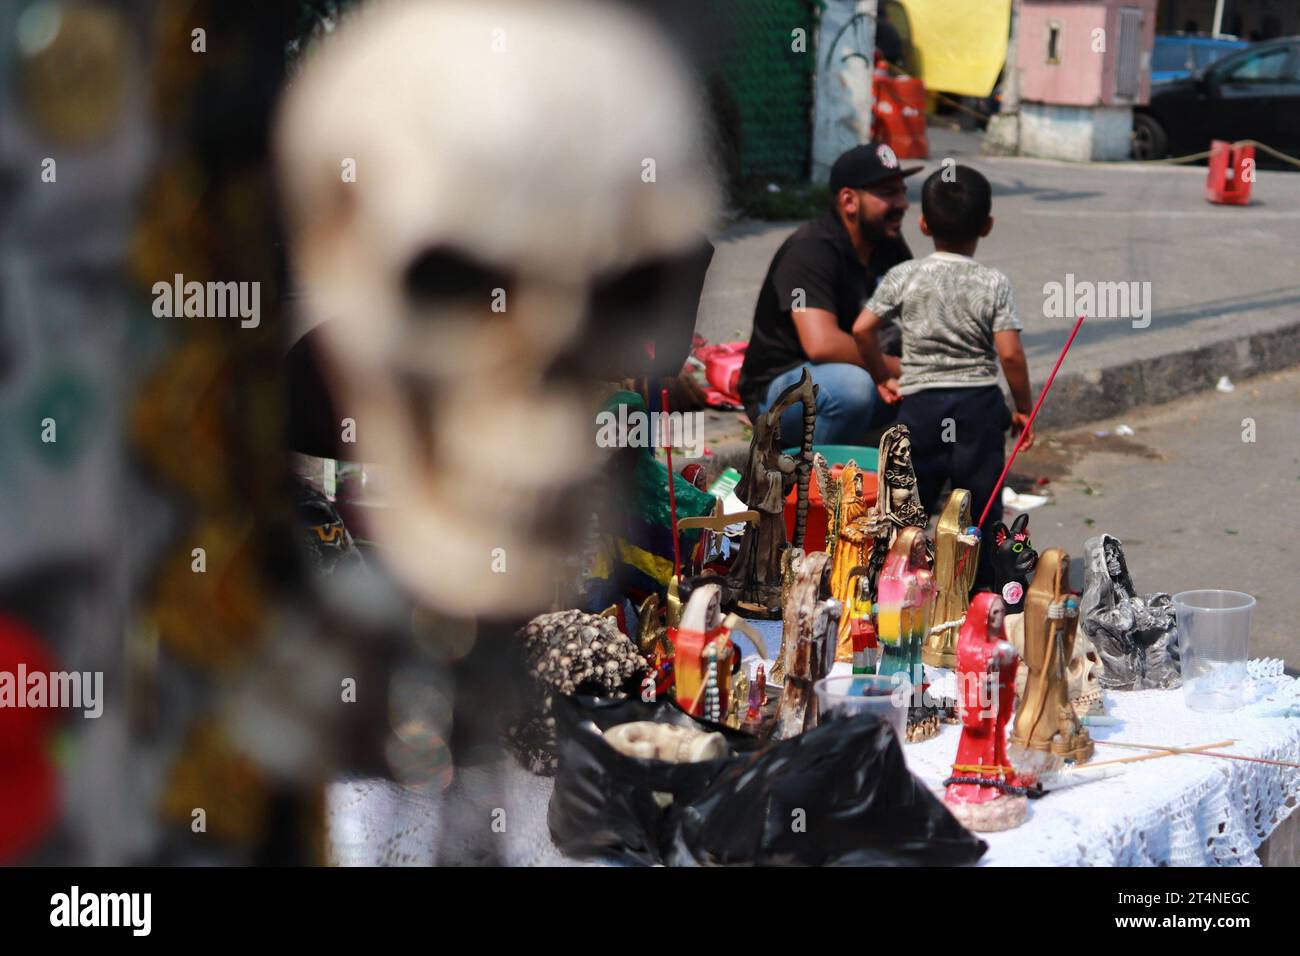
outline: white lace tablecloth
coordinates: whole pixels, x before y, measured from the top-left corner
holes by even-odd
[[[1013,831],[983,835],[990,846],[980,865],[1074,866],[1079,865],[1258,865],[1257,848],[1300,802],[1300,769],[1182,754],[1131,764],[1118,776],[1075,786],[1030,802],[1029,820]],[[1120,725],[1091,728],[1099,761],[1135,755],[1138,751],[1104,746],[1105,739],[1182,747],[1234,738],[1238,743],[1223,752],[1300,762],[1300,681],[1279,677],[1257,688],[1260,701],[1232,714],[1202,714],[1186,709],[1181,691],[1107,692],[1106,707]],[[333,862],[343,865],[430,865],[437,861],[444,801],[440,792],[403,787],[385,779],[342,779],[328,789],[328,817]],[[498,792],[505,813],[499,852],[506,865],[573,865],[551,843],[545,816],[554,781],[531,775],[511,761],[496,775],[477,768],[464,771],[464,783]],[[954,756],[961,729],[946,725],[938,738],[903,747],[910,770],[938,792]],[[1289,708],[1296,716],[1261,716]]]

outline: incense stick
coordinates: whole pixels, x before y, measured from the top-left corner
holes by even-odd
[[[1251,756],[1211,752],[1202,748],[1178,748],[1098,740],[1097,743],[1133,749],[1165,751],[1172,754],[1180,754],[1197,755],[1284,767],[1294,769],[1300,769],[1300,763]]]
[[[1236,740],[1227,740],[1216,743],[1198,745],[1194,747],[1175,749],[1161,749],[1157,752],[1098,762],[1089,762],[1085,764],[1079,765],[1081,769],[1145,761],[1178,755],[1184,752],[1194,752],[1205,751],[1233,745]],[[1099,740],[1094,743],[1106,743],[1108,742]]]

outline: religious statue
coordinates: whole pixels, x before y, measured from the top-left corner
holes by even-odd
[[[841,490],[839,481],[832,477],[829,463],[821,453],[814,453],[813,466],[817,479],[817,485],[827,519],[827,529],[824,550],[834,558],[838,539]],[[854,461],[850,460],[847,465],[855,465]]]
[[[851,460],[842,470],[839,481],[838,513],[833,523],[837,528],[836,543],[833,559],[831,586],[833,596],[847,608],[852,598],[850,582],[850,574],[854,568],[868,564],[873,543],[864,492],[862,471]],[[841,617],[837,638],[836,661],[852,660],[852,649],[849,631],[851,616],[846,613]]]
[[[1086,562],[1080,628],[1091,640],[1104,664],[1099,678],[1102,686],[1114,690],[1137,690],[1155,688],[1175,688],[1181,685],[1181,657],[1174,608],[1169,594],[1161,592],[1144,595],[1137,593],[1128,569],[1120,540],[1106,533],[1085,541]]]
[[[767,703],[765,669],[761,661],[756,668],[754,680],[749,683],[747,708],[743,728],[755,733],[761,725],[764,715],[764,711]]]
[[[1024,596],[1037,562],[1037,552],[1033,549],[1028,530],[1028,514],[1022,513],[1014,520],[1010,529],[1000,521],[994,527],[992,564],[994,572],[995,588],[1002,598],[1008,615],[1018,614],[1023,611]]]
[[[830,562],[826,552],[814,552],[803,557],[783,615],[784,685],[777,709],[774,739],[785,739],[817,726],[819,716],[814,684],[828,674],[834,660],[836,632],[842,607],[830,594],[829,580]]]
[[[749,466],[736,491],[748,509],[758,513],[758,519],[748,527],[741,542],[738,555],[727,576],[726,589],[728,604],[750,616],[772,618],[780,616],[781,554],[789,545],[786,536],[784,512],[786,494],[798,483],[798,494],[794,546],[802,548],[807,519],[809,478],[812,466],[812,437],[815,424],[815,400],[818,391],[806,369],[800,381],[783,392],[769,410],[758,416],[749,452]],[[799,459],[782,453],[778,443],[778,427],[782,413],[797,400],[804,405],[804,433]]]
[[[739,662],[739,650],[730,638],[731,629],[721,615],[720,586],[716,584],[701,584],[693,590],[682,612],[680,623],[669,635],[675,650],[673,664],[676,700],[681,709],[694,716],[721,723],[729,711],[733,669]]]
[[[875,674],[880,652],[875,623],[875,605],[871,598],[868,568],[862,564],[850,570],[848,585],[850,596],[849,602],[844,606],[843,617],[849,620],[849,634],[852,651],[852,673],[857,674]]]
[[[919,498],[916,478],[911,459],[911,440],[907,426],[899,424],[887,429],[881,437],[878,461],[878,492],[876,505],[868,513],[870,532],[874,540],[868,565],[870,569],[869,575],[874,595],[878,579],[894,541],[902,529],[911,526],[923,529],[928,525],[928,517]],[[933,558],[927,541],[927,554]]]
[[[989,832],[1010,829],[1023,823],[1027,812],[1026,790],[1008,759],[1006,749],[1007,725],[1012,712],[1018,655],[1004,635],[1005,608],[1000,597],[984,591],[972,599],[959,635],[956,652],[962,731],[952,775],[945,782],[945,803],[959,822],[972,831]]]
[[[938,733],[940,720],[938,709],[926,701],[921,650],[929,625],[929,614],[935,587],[924,531],[918,527],[908,526],[901,529],[888,554],[879,578],[875,606],[877,635],[882,650],[878,673],[884,676],[903,675],[912,688],[913,699],[908,713],[907,740],[913,742],[927,739]]]
[[[934,568],[936,591],[930,617],[931,626],[923,652],[923,662],[934,667],[952,668],[956,666],[958,636],[967,607],[978,564],[980,544],[978,530],[972,526],[971,493],[963,489],[954,489],[939,519],[936,531]]]
[[[780,601],[782,610],[791,606],[791,594],[805,555],[804,548],[791,547],[786,549],[782,556],[782,580]],[[778,684],[783,683],[786,652],[786,632],[783,627],[781,642],[773,663],[771,674],[773,681]]]
[[[1034,577],[1026,596],[1023,620],[1023,660],[1029,672],[1016,716],[1011,742],[1011,757],[1020,773],[1041,771],[1060,761],[1084,762],[1093,755],[1093,744],[1069,700],[1068,665],[1072,657],[1079,612],[1078,596],[1068,589],[1069,556],[1061,549],[1053,547],[1040,555]]]

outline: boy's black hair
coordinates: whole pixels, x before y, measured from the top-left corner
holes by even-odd
[[[922,211],[932,237],[945,242],[964,243],[977,239],[991,212],[991,188],[987,179],[978,171],[968,166],[957,165],[936,171],[927,178],[922,188]]]

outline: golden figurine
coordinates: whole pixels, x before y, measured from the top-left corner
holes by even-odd
[[[847,608],[853,599],[851,573],[854,568],[867,565],[874,540],[869,531],[862,472],[852,460],[843,469],[839,481],[839,502],[838,515],[833,522],[838,529],[831,576],[831,594]],[[851,636],[849,632],[850,616],[846,614],[841,617],[837,634],[835,660],[850,661],[853,655]]]
[[[931,610],[931,630],[926,639],[923,651],[923,662],[934,667],[955,668],[957,664],[957,644],[978,564],[980,544],[978,536],[972,526],[971,493],[964,489],[954,489],[939,519],[936,531],[934,574],[937,588]]]
[[[1093,755],[1093,743],[1070,703],[1067,665],[1071,659],[1078,621],[1079,599],[1068,587],[1069,556],[1061,549],[1053,547],[1040,554],[1034,576],[1026,597],[1023,618],[1023,661],[1029,672],[1016,717],[1009,748],[1016,770],[1034,771],[1046,769],[1061,761],[1085,762]]]
[[[841,490],[838,480],[832,477],[830,465],[821,453],[813,453],[813,469],[817,477],[817,486],[827,518],[827,531],[823,549],[834,558],[838,538]],[[854,461],[850,460],[847,465],[855,465]]]
[[[747,713],[749,694],[749,683],[743,665],[740,669],[736,670],[732,678],[729,703],[724,720],[725,725],[732,729],[738,730],[742,727]]]

